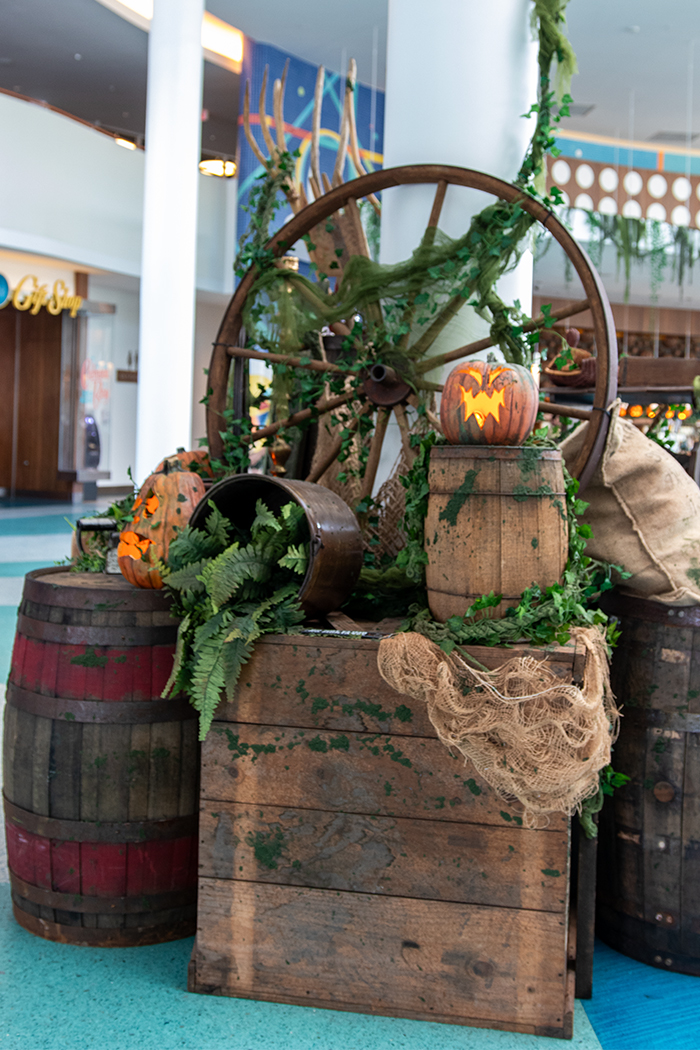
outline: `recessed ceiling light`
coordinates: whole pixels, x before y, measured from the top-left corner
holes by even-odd
[[[75,55],[74,53],[74,58],[76,61],[80,61],[82,59],[82,55],[78,53],[76,53]]]
[[[126,149],[133,151],[137,149],[137,145],[133,141],[120,137],[115,137],[114,141],[118,145]]]
[[[630,25],[625,27],[625,31],[632,34],[637,34],[641,32],[641,27],[637,25]]]
[[[219,159],[202,160],[199,164],[199,170],[204,174],[208,176],[214,176],[230,178],[236,174],[236,166],[235,161]]]
[[[11,64],[13,60],[9,57],[0,57],[0,65],[7,65]]]

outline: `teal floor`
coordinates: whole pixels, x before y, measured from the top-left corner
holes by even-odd
[[[3,860],[0,856],[0,1050],[180,1050],[394,1050],[546,1050],[560,1046],[586,1050],[700,1050],[700,980],[662,972],[627,959],[602,945],[596,948],[593,1001],[576,1004],[574,1039],[569,1041],[429,1023],[189,994],[186,989],[187,964],[193,940],[135,949],[93,949],[54,944],[32,936],[13,921]],[[6,680],[15,626],[16,605],[25,573],[69,554],[71,530],[68,521],[95,508],[48,507],[0,509],[0,673],[0,682]]]

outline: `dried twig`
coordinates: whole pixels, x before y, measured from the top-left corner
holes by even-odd
[[[268,162],[257,143],[252,133],[250,126],[250,82],[246,81],[243,110],[243,121],[246,138],[255,156],[264,167],[267,167]]]
[[[314,95],[314,106],[312,120],[312,131],[310,151],[310,158],[311,174],[310,179],[314,193],[317,198],[322,195],[321,189],[320,158],[320,136],[321,118],[325,73],[324,67],[320,65],[317,76]]]
[[[275,146],[268,125],[268,119],[265,111],[265,107],[268,73],[268,68],[266,65],[263,75],[261,89],[259,97],[259,111],[260,125],[264,140],[269,153],[270,158],[274,163],[275,157]]]

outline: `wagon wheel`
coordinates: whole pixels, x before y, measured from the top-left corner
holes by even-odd
[[[561,320],[590,309],[598,352],[594,401],[586,438],[572,471],[583,489],[593,474],[602,453],[610,421],[608,409],[617,392],[617,342],[613,316],[603,284],[590,259],[557,217],[522,189],[487,174],[468,169],[442,165],[413,165],[377,171],[337,186],[296,214],[266,245],[278,258],[312,230],[348,204],[391,187],[412,184],[437,183],[437,188],[427,230],[436,230],[448,184],[480,190],[520,207],[546,228],[563,248],[581,282],[587,298],[568,304],[551,314],[550,320]],[[232,359],[240,371],[246,357],[334,374],[346,371],[334,364],[247,349],[239,346],[244,303],[258,274],[252,267],[241,281],[227,309],[215,342],[209,370],[210,395],[207,407],[207,429],[210,454],[218,458],[224,449],[220,432],[225,426],[225,411],[230,405],[228,394]],[[350,401],[365,398],[360,413],[378,412],[361,494],[371,494],[390,411],[395,413],[405,448],[409,447],[405,404],[411,389],[379,364],[370,373],[362,391],[327,399],[251,434],[252,442],[309,419],[333,411]],[[493,345],[490,337],[421,361],[417,369],[423,373]],[[316,481],[342,450],[338,438],[325,460],[306,480]],[[242,373],[239,382],[234,382],[234,414],[241,416],[244,411]],[[531,331],[544,325],[545,318],[539,317],[524,328]]]

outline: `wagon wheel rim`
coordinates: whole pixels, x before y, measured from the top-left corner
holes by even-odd
[[[617,338],[611,307],[599,274],[585,251],[555,214],[519,187],[483,172],[455,166],[423,164],[384,169],[365,175],[336,187],[301,210],[272,237],[265,248],[278,258],[316,225],[349,203],[392,187],[415,184],[445,184],[480,190],[511,204],[518,204],[553,236],[568,257],[582,284],[587,297],[576,312],[590,310],[598,354],[593,409],[582,447],[570,470],[583,490],[591,479],[603,452],[610,422],[609,408],[617,394]],[[210,362],[207,413],[207,435],[211,457],[218,458],[224,449],[220,431],[225,428],[224,416],[231,363],[229,348],[235,347],[242,327],[242,309],[259,271],[252,266],[243,277],[228,306],[219,329]]]

